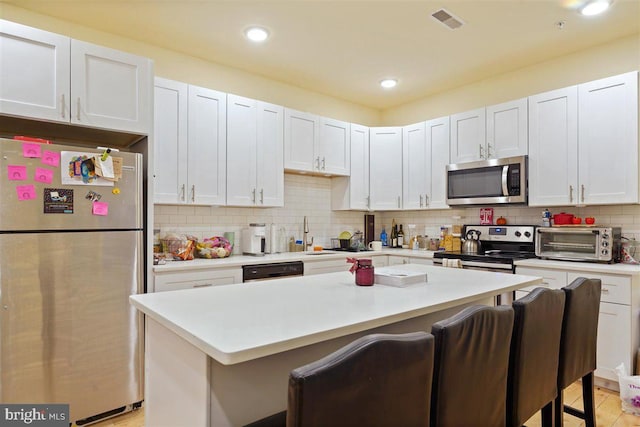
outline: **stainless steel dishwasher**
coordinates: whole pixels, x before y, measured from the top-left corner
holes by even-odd
[[[293,276],[302,276],[304,272],[304,266],[302,261],[294,261],[290,262],[281,262],[265,264],[258,264],[242,266],[243,274],[243,283],[250,282],[261,281]]]

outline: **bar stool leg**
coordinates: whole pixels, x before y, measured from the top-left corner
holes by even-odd
[[[558,395],[554,401],[554,409],[555,427],[563,427],[563,414],[564,410],[563,397],[563,390],[559,389],[558,391]]]
[[[555,400],[550,402],[543,407],[541,411],[541,427],[554,427],[554,408]]]
[[[582,378],[582,387],[584,408],[585,422],[586,427],[595,427],[595,416],[594,393],[594,376],[593,372],[591,372]]]

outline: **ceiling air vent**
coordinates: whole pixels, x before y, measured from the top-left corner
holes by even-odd
[[[463,21],[444,9],[440,9],[432,14],[431,16],[435,19],[440,22],[451,30],[455,30],[463,25]]]

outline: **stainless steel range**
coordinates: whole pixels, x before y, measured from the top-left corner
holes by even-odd
[[[470,229],[480,231],[479,239],[481,246],[480,252],[476,254],[471,254],[459,252],[435,252],[433,261],[434,265],[442,266],[444,260],[454,259],[460,260],[462,268],[513,273],[515,272],[514,261],[522,259],[535,258],[535,225],[464,225],[462,231],[464,237]]]

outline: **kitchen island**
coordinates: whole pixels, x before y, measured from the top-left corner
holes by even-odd
[[[470,304],[491,304],[494,295],[541,283],[542,279],[538,277],[408,264],[396,268],[427,273],[428,281],[401,288],[381,285],[361,287],[355,285],[353,276],[347,272],[288,278],[275,280],[132,296],[131,303],[146,315],[145,389],[146,422],[148,426],[234,426],[243,425],[286,408],[288,374],[293,369],[324,356],[362,335],[375,332],[398,333],[430,329],[432,323],[452,315]]]

